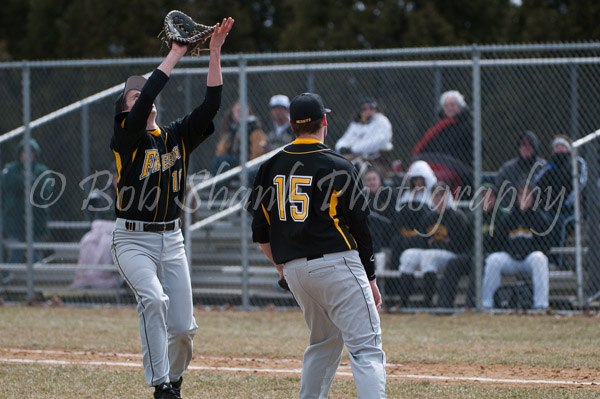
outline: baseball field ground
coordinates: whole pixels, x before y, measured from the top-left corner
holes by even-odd
[[[541,398],[600,398],[600,340],[598,315],[497,315],[470,313],[456,315],[404,314],[382,314],[383,345],[387,355],[387,390],[389,398]],[[136,311],[133,307],[105,307],[95,308],[2,306],[0,310],[0,398],[150,398],[153,390],[144,387]],[[195,314],[199,329],[194,341],[194,358],[185,380],[182,394],[186,398],[243,399],[254,398],[295,398],[299,388],[301,360],[309,335],[300,310],[269,310],[245,311],[197,308]],[[336,399],[357,398],[346,352],[329,396]]]

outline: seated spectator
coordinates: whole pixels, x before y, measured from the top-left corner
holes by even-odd
[[[418,161],[411,165],[405,174],[400,185],[399,201],[397,200],[392,226],[391,237],[389,238],[391,266],[396,269],[401,255],[407,248],[424,248],[425,225],[423,223],[425,216],[432,212],[431,208],[430,193],[431,189],[436,182],[435,176],[426,162]],[[384,282],[384,290],[386,294],[391,296],[399,294],[399,278],[386,278]],[[392,301],[386,300],[386,304],[390,305]]]
[[[562,235],[566,220],[574,214],[573,206],[576,194],[573,188],[572,177],[571,155],[572,141],[568,136],[556,135],[552,143],[552,154],[549,160],[534,178],[533,180],[542,191],[541,197],[542,201],[542,210],[551,222],[551,230],[548,236],[549,246],[563,246]],[[581,193],[584,189],[587,181],[587,166],[585,160],[578,156],[577,161],[579,168],[579,187]],[[557,255],[550,255],[550,262],[560,266],[563,259]]]
[[[470,185],[472,181],[473,169],[473,132],[471,116],[464,97],[460,92],[454,90],[445,92],[441,95],[440,102],[441,111],[439,121],[430,128],[412,150],[412,161],[419,160],[424,160],[430,165],[438,180],[446,182],[450,187],[455,197],[457,197],[461,187]]]
[[[102,211],[105,198],[94,190],[90,195],[88,203],[88,209],[93,218],[91,230],[84,235],[80,242],[80,249],[78,261],[78,265],[73,282],[69,287],[71,289],[106,289],[115,288],[121,285],[123,281],[116,268],[112,271],[94,269],[93,265],[106,266],[110,266],[114,265],[111,251],[112,235],[115,225],[115,216],[114,211]]]
[[[506,208],[510,207],[514,203],[514,199],[519,184],[528,180],[533,180],[534,177],[546,163],[546,160],[538,156],[538,149],[539,143],[536,135],[531,131],[525,131],[519,138],[517,143],[518,149],[518,156],[507,161],[499,168],[496,178],[495,183],[499,191],[499,197],[500,205]]]
[[[381,113],[375,100],[370,98],[365,98],[359,102],[359,109],[343,136],[338,140],[335,146],[335,150],[350,160],[361,158],[364,160],[373,160],[381,156],[381,151],[391,151],[393,147],[392,142],[392,125],[388,118],[382,113]]]
[[[469,280],[465,304],[466,308],[475,308],[475,277],[474,248],[472,247],[469,253],[459,255],[449,261],[440,284],[438,306],[444,308],[453,308],[455,299],[457,286],[461,277],[467,275]],[[485,182],[482,186],[481,194],[482,220],[483,248],[484,257],[488,254],[494,251],[494,234],[495,228],[500,220],[508,213],[507,209],[499,206],[497,199],[498,188],[491,182]],[[474,212],[471,216],[471,229],[475,227]]]
[[[240,144],[241,146],[240,127],[241,116],[240,109],[240,104],[238,100],[225,115],[222,122],[220,137],[211,166],[211,174],[214,176],[230,169],[240,164]],[[266,135],[261,128],[259,120],[252,114],[249,105],[247,111],[248,158],[250,160],[264,154],[266,145]]]
[[[270,151],[290,143],[295,139],[295,135],[292,130],[289,121],[289,109],[290,101],[288,97],[284,95],[275,95],[270,98],[269,104],[271,121],[266,127],[267,138],[266,151]]]
[[[373,166],[369,166],[364,175],[364,182],[368,190],[367,195],[370,210],[369,221],[368,221],[373,243],[373,249],[375,253],[381,252],[384,248],[389,247],[389,241],[393,227],[395,215],[395,208],[397,200],[397,194],[392,188],[384,184],[384,179],[379,169]]]
[[[431,212],[431,208],[430,193],[436,181],[435,175],[427,163],[423,161],[417,161],[410,166],[403,179],[403,185],[397,205],[393,223],[394,231],[393,235],[390,239],[391,253],[391,258],[394,263],[399,261],[400,256],[403,251],[409,248],[419,248],[423,247],[423,235],[425,231],[423,223],[425,216]]]
[[[491,309],[494,305],[494,294],[501,284],[501,275],[525,273],[532,277],[533,289],[533,306],[537,309],[544,309],[548,308],[549,280],[548,259],[546,254],[549,248],[548,243],[544,236],[549,228],[548,220],[538,208],[533,206],[535,189],[530,183],[522,183],[517,191],[517,204],[512,209],[497,225],[494,235],[494,251],[486,259],[482,287],[482,304],[485,309]]]
[[[414,288],[414,275],[418,268],[422,271],[424,283],[424,307],[431,307],[437,281],[437,274],[444,271],[448,261],[465,252],[469,246],[470,238],[467,218],[460,210],[454,209],[451,205],[452,196],[449,186],[443,182],[438,182],[433,186],[431,198],[434,211],[424,218],[425,232],[425,248],[411,248],[404,251],[401,255],[399,269],[401,273],[400,280],[400,288],[401,306],[405,306]]]

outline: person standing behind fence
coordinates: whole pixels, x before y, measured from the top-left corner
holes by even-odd
[[[323,144],[327,131],[326,110],[319,94],[305,93],[295,97],[290,104],[291,126],[297,138],[260,167],[249,203],[249,210],[253,215],[252,229],[253,237],[287,282],[302,311],[310,332],[309,345],[304,354],[299,399],[327,398],[345,344],[347,348],[359,398],[385,398],[385,355],[382,349],[381,332],[378,310],[381,305],[381,297],[376,284],[372,246],[367,220],[369,211],[356,170],[351,163]]]
[[[209,44],[210,55],[207,78],[207,87],[204,101],[190,113],[168,125],[160,126],[156,124],[156,109],[154,101],[168,81],[173,69],[189,48],[173,41],[171,51],[147,80],[138,76],[130,77],[116,103],[113,136],[111,142],[119,175],[117,199],[115,209],[117,217],[112,246],[114,263],[136,296],[137,301],[144,370],[147,384],[155,387],[154,398],[179,399],[182,377],[187,368],[193,353],[193,337],[197,329],[193,314],[192,290],[179,219],[184,201],[190,153],[214,131],[213,120],[220,106],[223,81],[220,63],[221,48],[234,22],[231,17],[217,24]]]
[[[271,120],[265,129],[267,136],[267,145],[266,151],[270,151],[290,143],[294,140],[294,134],[289,123],[289,97],[280,94],[272,96],[269,102],[269,112]]]
[[[26,242],[25,200],[24,196],[25,180],[25,164],[26,160],[25,141],[21,141],[18,145],[16,151],[16,161],[7,164],[2,171],[2,188],[3,200],[2,219],[4,236],[9,246],[6,263],[21,263],[25,262],[23,249],[11,249],[10,244]],[[49,169],[39,161],[41,150],[39,145],[35,139],[30,139],[31,154],[32,190],[30,198],[32,202],[33,230],[33,242],[41,242],[48,233],[47,223],[49,215],[49,209],[46,205],[52,192],[52,184],[47,184],[49,177],[46,173]],[[33,261],[39,261],[42,256],[41,252],[36,250]],[[3,276],[6,284],[10,278],[9,274]]]
[[[543,168],[546,163],[545,159],[541,158],[538,154],[539,141],[534,132],[527,130],[519,137],[517,144],[518,156],[503,163],[499,169],[496,177],[495,184],[498,189],[499,200],[502,207],[507,207],[513,202],[516,195],[516,191],[520,183],[529,180],[533,181],[534,176]]]
[[[484,309],[490,309],[494,307],[494,294],[500,285],[502,274],[515,274],[524,273],[531,276],[533,284],[533,307],[542,310],[548,308],[549,283],[549,274],[547,253],[549,249],[548,241],[545,236],[548,232],[549,222],[535,202],[535,191],[539,190],[529,183],[522,183],[517,190],[517,202],[508,214],[498,223],[494,236],[495,247],[493,252],[486,259],[482,287],[482,305]]]

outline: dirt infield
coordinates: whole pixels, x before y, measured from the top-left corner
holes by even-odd
[[[549,388],[563,388],[600,390],[600,370],[580,367],[566,368],[536,367],[519,365],[431,363],[408,362],[400,364],[387,364],[387,381],[411,380],[416,381],[429,381],[437,384],[502,386],[507,387],[543,386]],[[103,352],[94,350],[82,351],[63,349],[44,349],[0,347],[0,363],[10,364],[21,363],[66,366],[102,367],[107,368],[141,368],[141,355],[133,353]],[[301,368],[301,358],[259,358],[228,356],[218,356],[195,354],[189,369],[190,373],[208,372],[225,374],[230,373],[242,375],[299,375]],[[351,378],[351,370],[348,360],[343,360],[338,370],[337,378]]]

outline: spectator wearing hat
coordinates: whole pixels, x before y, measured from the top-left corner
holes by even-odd
[[[469,253],[459,255],[449,261],[440,284],[438,306],[444,308],[453,308],[457,289],[458,282],[462,276],[467,276],[469,280],[465,304],[466,308],[472,308],[476,307],[475,298],[475,268],[473,258],[475,249],[471,246]],[[481,194],[478,198],[478,202],[482,209],[482,225],[483,247],[484,257],[494,251],[494,231],[499,222],[509,211],[505,208],[501,207],[497,199],[498,189],[493,182],[489,181],[482,184]],[[475,226],[474,214],[472,214],[470,223],[471,229]]]
[[[270,151],[290,143],[296,138],[289,123],[289,109],[290,101],[288,97],[284,95],[279,94],[271,97],[269,104],[269,110],[271,121],[266,127],[267,139],[266,150]]]
[[[427,131],[415,146],[412,152],[412,161],[423,160],[429,164],[436,175],[437,179],[446,182],[457,197],[460,188],[471,184],[473,172],[473,131],[471,114],[463,95],[454,89],[443,93],[440,98],[439,105],[441,109],[438,121],[432,126]]]
[[[545,235],[549,228],[549,221],[535,204],[537,189],[529,182],[521,184],[517,191],[517,203],[503,219],[499,221],[494,232],[494,251],[486,259],[482,287],[482,304],[484,309],[490,309],[494,307],[494,293],[500,287],[502,274],[518,275],[523,273],[532,277],[533,287],[533,307],[544,311],[548,307],[549,283],[549,273],[547,252],[549,248]]]
[[[534,132],[528,130],[522,133],[517,142],[517,157],[511,159],[502,164],[497,173],[495,184],[499,190],[498,195],[501,206],[508,208],[514,201],[517,189],[520,184],[528,180],[533,180],[533,178],[540,170],[546,164],[546,160],[538,155],[539,142],[537,137]]]
[[[437,182],[434,186],[431,193],[432,211],[424,218],[425,234],[425,248],[413,248],[405,250],[400,257],[400,305],[405,307],[414,288],[415,273],[419,268],[423,274],[424,307],[431,307],[437,283],[437,274],[444,271],[449,260],[466,252],[469,247],[469,230],[468,221],[463,212],[453,207],[452,196],[449,186],[443,182]]]
[[[573,215],[573,207],[576,194],[572,182],[572,169],[571,160],[572,140],[566,135],[556,135],[552,142],[552,153],[549,160],[533,179],[537,186],[541,189],[542,211],[551,222],[551,230],[548,235],[550,246],[562,246],[565,224]],[[587,165],[584,159],[578,155],[577,162],[579,169],[579,187],[581,193],[587,182]],[[551,262],[560,266],[562,262],[561,256],[550,255]]]
[[[360,101],[358,110],[342,137],[338,140],[335,146],[335,150],[350,160],[360,157],[364,160],[371,160],[379,158],[382,152],[391,151],[393,147],[392,140],[392,126],[390,121],[384,114],[380,112],[377,102],[371,98],[365,98]]]

